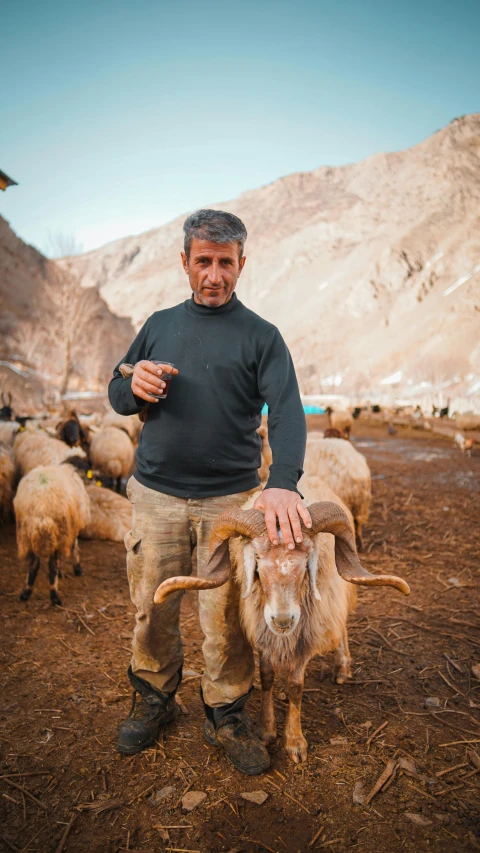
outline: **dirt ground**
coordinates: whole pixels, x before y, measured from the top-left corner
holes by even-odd
[[[480,681],[473,677],[471,664],[480,663],[480,605],[477,592],[480,545],[480,454],[467,459],[449,442],[405,429],[390,437],[384,427],[354,427],[355,446],[368,457],[373,477],[373,503],[362,560],[369,569],[390,571],[407,578],[413,592],[408,599],[389,589],[359,591],[359,605],[350,626],[354,679],[341,687],[331,682],[333,658],[314,659],[308,670],[303,707],[304,732],[310,745],[308,763],[297,767],[286,758],[280,740],[272,755],[271,771],[260,777],[244,777],[202,738],[202,712],[198,689],[202,666],[201,639],[193,593],[184,597],[182,621],[186,650],[180,717],[164,731],[156,748],[129,759],[116,754],[114,744],[117,724],[128,714],[131,697],[126,675],[133,618],[127,587],[123,544],[82,542],[83,577],[74,578],[69,567],[60,585],[64,609],[50,607],[46,571],[41,571],[31,600],[26,605],[18,600],[25,576],[17,561],[13,525],[0,531],[1,599],[0,850],[20,853],[189,851],[244,853],[360,850],[375,853],[387,851],[480,851]],[[182,813],[181,798],[187,789],[206,793],[205,802],[189,814]],[[353,801],[371,790],[383,772],[393,771],[385,785],[365,806]],[[276,706],[282,731],[286,705],[283,682],[277,683]],[[240,794],[262,790],[269,796],[261,806],[244,799]],[[255,717],[259,692],[255,690],[249,708]]]

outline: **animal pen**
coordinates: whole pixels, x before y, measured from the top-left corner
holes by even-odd
[[[340,685],[333,680],[334,654],[314,658],[307,668],[301,721],[309,744],[308,761],[294,765],[283,752],[281,740],[273,746],[271,770],[259,777],[242,776],[202,740],[203,712],[198,688],[202,669],[201,636],[195,592],[184,595],[181,622],[186,654],[177,721],[164,729],[154,747],[128,759],[114,752],[116,725],[127,715],[131,696],[127,679],[133,616],[125,574],[125,553],[123,543],[94,540],[81,542],[83,575],[75,578],[68,566],[62,581],[63,607],[50,607],[46,572],[39,575],[33,597],[25,604],[18,601],[25,574],[17,559],[14,524],[4,524],[0,541],[2,612],[2,701],[0,793],[1,810],[0,849],[20,853],[82,853],[87,850],[106,852],[269,853],[323,851],[472,851],[480,849],[480,609],[478,601],[480,534],[480,455],[464,456],[450,439],[405,427],[390,435],[385,424],[357,421],[353,428],[353,446],[367,458],[372,477],[370,517],[363,529],[362,565],[371,572],[403,576],[412,589],[408,599],[390,589],[359,588],[359,603],[348,624],[353,677]],[[275,683],[274,704],[282,731],[287,707],[284,681]],[[258,712],[260,695],[258,677],[248,708],[253,718]],[[325,427],[326,418],[312,416],[308,425],[315,430]]]

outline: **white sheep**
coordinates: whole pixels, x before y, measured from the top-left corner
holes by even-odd
[[[27,583],[19,598],[25,601],[29,599],[42,560],[48,560],[49,569],[50,597],[52,605],[62,605],[58,592],[59,557],[72,558],[74,575],[82,575],[77,541],[79,534],[89,523],[90,507],[85,487],[80,477],[70,464],[36,467],[20,480],[14,502],[18,552],[19,558],[28,562]]]
[[[11,513],[13,508],[13,502],[16,474],[16,469],[14,456],[12,448],[7,444],[0,442],[0,522],[6,520]]]
[[[354,520],[357,545],[357,550],[363,550],[362,527],[368,521],[371,498],[371,473],[365,457],[355,449],[352,443],[333,438],[322,438],[322,434],[313,432],[308,435],[304,465],[304,470],[307,475],[315,475],[321,477],[340,498],[344,502],[351,512]],[[302,488],[303,479],[299,487]]]
[[[351,674],[346,622],[355,600],[354,584],[393,586],[405,594],[409,594],[409,586],[399,577],[372,575],[361,566],[356,552],[353,522],[348,510],[326,484],[318,478],[307,479],[303,486],[312,519],[312,529],[303,528],[304,540],[291,551],[282,543],[274,548],[268,539],[263,512],[251,508],[257,495],[252,495],[242,509],[235,507],[223,513],[214,523],[210,543],[210,557],[200,577],[179,576],[164,581],[155,592],[154,603],[161,604],[170,593],[180,589],[213,589],[227,582],[233,573],[241,589],[240,608],[241,619],[248,641],[259,650],[262,695],[258,732],[264,743],[269,744],[276,738],[273,692],[274,677],[279,670],[287,670],[289,687],[289,707],[286,725],[286,751],[294,762],[306,760],[307,744],[301,729],[300,710],[305,670],[311,657],[336,649],[339,666],[337,680],[342,681]]]
[[[90,458],[92,466],[102,474],[115,480],[117,492],[120,491],[122,477],[127,477],[131,472],[134,462],[135,452],[131,439],[123,430],[116,427],[107,427],[102,429],[92,437],[90,445]]]
[[[59,465],[73,455],[86,457],[84,451],[76,447],[71,448],[61,440],[51,437],[42,430],[25,430],[17,435],[14,444],[14,454],[20,476],[24,476],[34,468],[43,465]]]
[[[90,523],[80,532],[80,538],[106,540],[123,542],[126,534],[132,528],[132,505],[124,496],[92,483],[85,486],[90,504]]]

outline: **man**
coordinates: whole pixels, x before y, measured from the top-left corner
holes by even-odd
[[[126,538],[128,576],[131,596],[137,610],[129,679],[140,699],[118,730],[117,747],[122,754],[132,755],[154,744],[161,726],[173,719],[176,705],[174,697],[181,680],[183,648],[179,630],[180,592],[172,595],[161,605],[154,605],[153,598],[158,585],[169,576],[191,573],[191,553],[196,544],[199,575],[207,559],[209,538],[214,518],[229,506],[242,504],[258,486],[261,441],[256,431],[261,421],[261,409],[266,401],[269,408],[269,435],[273,458],[268,483],[254,506],[264,511],[269,538],[278,545],[278,528],[290,548],[302,540],[300,517],[308,527],[312,522],[296,488],[302,472],[306,437],[305,419],[291,357],[277,328],[243,306],[233,291],[246,261],[243,251],[247,233],[242,221],[230,213],[201,209],[185,220],[182,262],[192,290],[191,300],[151,315],[122,361],[136,365],[132,377],[125,379],[117,366],[109,386],[109,399],[114,409],[123,416],[139,412],[148,403],[148,415],[138,447],[136,470],[126,489],[133,506],[133,528]],[[204,640],[205,669],[201,689],[206,717],[204,731],[207,742],[222,747],[233,766],[251,775],[268,769],[269,753],[253,732],[244,706],[252,688],[255,660],[239,623],[237,586],[233,580],[220,588],[199,593],[199,611]],[[172,374],[167,398],[158,400],[165,386],[164,373]]]

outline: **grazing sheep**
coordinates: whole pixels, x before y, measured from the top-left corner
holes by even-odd
[[[17,434],[21,429],[21,425],[16,421],[6,421],[0,420],[0,442],[8,445],[13,446],[14,441]]]
[[[96,539],[123,542],[126,534],[132,528],[132,505],[126,498],[110,490],[93,483],[85,486],[90,504],[90,522],[80,533],[80,539]]]
[[[126,477],[130,474],[134,461],[135,452],[131,440],[123,430],[116,427],[107,427],[100,430],[97,434],[93,435],[90,446],[90,457],[93,468],[116,481],[116,490],[120,493],[122,477]]]
[[[319,476],[327,483],[350,510],[354,519],[357,547],[358,551],[363,549],[362,527],[368,521],[371,498],[371,474],[365,457],[356,450],[351,443],[331,438],[321,438],[321,433],[310,433],[308,437],[304,465],[304,470],[306,474]]]
[[[16,473],[16,469],[14,456],[12,448],[7,444],[0,442],[0,522],[5,521],[12,512]]]
[[[72,558],[74,575],[82,574],[77,539],[81,530],[88,526],[90,514],[89,502],[84,484],[73,467],[67,464],[35,467],[20,481],[14,501],[17,530],[17,544],[19,558],[28,560],[28,570],[26,586],[19,598],[24,601],[30,598],[41,560],[48,560],[49,569],[50,597],[52,605],[62,605],[58,592],[59,557]]]
[[[157,589],[153,600],[160,605],[170,593],[180,589],[210,589],[223,585],[233,574],[241,588],[240,609],[241,620],[248,640],[259,651],[262,694],[257,732],[266,745],[276,739],[273,687],[275,675],[283,669],[288,672],[289,706],[285,730],[287,755],[296,763],[307,758],[307,743],[301,730],[300,711],[305,669],[313,655],[337,650],[338,680],[341,684],[351,674],[347,630],[347,618],[355,603],[354,584],[393,586],[405,594],[409,594],[409,586],[399,577],[372,575],[361,566],[356,552],[352,519],[347,509],[333,492],[319,478],[307,479],[302,488],[306,493],[313,525],[310,531],[303,527],[304,541],[291,551],[282,543],[274,548],[268,539],[263,512],[251,509],[256,496],[251,496],[243,508],[235,507],[223,513],[214,523],[210,543],[210,557],[200,577],[180,576],[166,580]]]
[[[261,455],[262,457],[261,466],[258,470],[258,473],[261,483],[266,483],[267,479],[268,479],[270,467],[272,463],[272,453],[268,438],[268,429],[266,424],[262,424],[258,429],[257,432],[260,436],[262,440],[262,446]]]
[[[329,427],[338,430],[343,433],[349,438],[354,419],[350,413],[345,411],[333,411],[331,407],[327,407],[326,412],[329,422]]]
[[[42,430],[26,430],[17,435],[14,444],[14,454],[20,475],[24,476],[34,468],[41,465],[59,465],[73,455],[85,455],[83,450],[77,447],[71,448],[62,441],[51,437]]]

